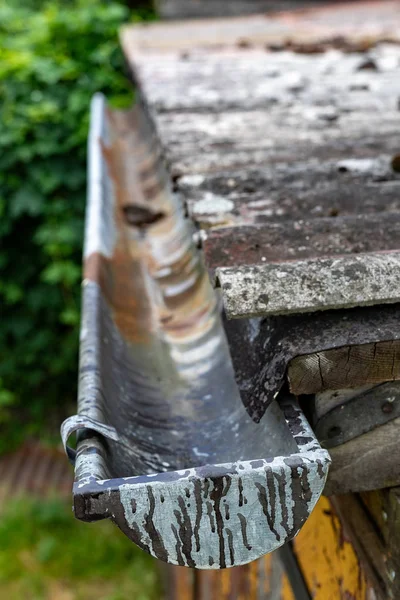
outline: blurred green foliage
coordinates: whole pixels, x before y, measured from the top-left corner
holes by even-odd
[[[161,596],[156,569],[156,560],[137,548],[108,521],[92,525],[75,520],[65,502],[56,499],[44,500],[25,499],[14,501],[2,512],[0,522],[0,597],[11,600],[30,599],[38,600],[71,598],[78,600],[124,600],[129,597],[138,600],[158,600]]]
[[[52,0],[48,2],[35,0],[7,0],[0,4],[0,364],[0,451],[24,435],[39,432],[51,409],[60,410],[70,400],[75,399],[80,295],[81,255],[85,201],[86,151],[90,99],[96,91],[103,91],[114,104],[124,106],[131,102],[131,91],[123,72],[123,60],[117,37],[118,28],[123,21],[150,16],[147,11],[131,16],[126,6],[115,1],[87,0]]]

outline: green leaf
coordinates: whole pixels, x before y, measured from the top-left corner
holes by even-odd
[[[30,183],[26,183],[21,185],[21,186],[11,199],[10,204],[10,216],[15,219],[24,214],[34,217],[40,214],[42,210],[44,198]]]
[[[72,262],[70,261],[58,261],[49,265],[42,273],[41,279],[46,283],[53,284],[63,283],[68,286],[71,286],[79,282],[80,274],[80,267]]]
[[[15,401],[15,396],[11,391],[4,389],[0,389],[0,407],[3,408],[12,405]]]
[[[0,293],[3,297],[5,303],[9,305],[15,304],[23,298],[24,294],[23,290],[17,283],[12,281],[8,282],[0,281]]]

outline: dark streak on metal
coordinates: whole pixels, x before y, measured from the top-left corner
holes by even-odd
[[[274,522],[268,509],[268,498],[266,488],[257,482],[255,485],[258,490],[258,499],[263,509],[264,514],[267,520],[269,528],[274,534],[278,542],[281,539],[279,534],[276,530],[274,526]]]
[[[148,553],[150,553],[150,549],[148,545],[142,541],[142,535],[140,531],[139,527],[136,522],[134,522],[131,527],[133,534],[135,537],[135,542],[140,548]],[[115,521],[118,523],[119,525],[119,521]]]
[[[238,501],[239,507],[241,507],[243,506],[243,485],[242,480],[239,476],[238,480],[239,498],[239,503]]]
[[[210,483],[208,479],[205,479],[203,484],[204,490],[204,498],[208,498],[209,488]]]
[[[112,494],[112,519],[125,534],[129,536],[134,536],[135,542],[137,546],[146,552],[150,554],[150,549],[148,545],[143,541],[143,535],[137,522],[133,520],[132,524],[128,524],[125,517],[125,513],[123,507],[121,503],[115,500],[115,496]]]
[[[194,492],[196,504],[196,516],[194,529],[194,533],[196,545],[196,551],[199,552],[200,550],[200,543],[199,532],[203,511],[203,504],[201,494],[201,489],[202,485],[200,481],[196,479],[194,482]]]
[[[288,458],[283,460],[292,470],[292,495],[295,505],[295,509],[293,512],[293,534],[298,531],[307,519],[309,515],[305,501],[308,501],[311,497],[311,491],[307,479],[306,468],[302,461],[297,458]],[[301,471],[301,475],[299,474],[299,470]]]
[[[230,529],[226,528],[229,549],[230,559],[231,566],[233,566],[235,561],[234,551],[233,536],[232,532]]]
[[[243,514],[239,513],[237,513],[240,522],[242,538],[243,539],[243,543],[247,550],[251,550],[252,546],[248,543],[247,534],[247,521]]]
[[[308,503],[310,502],[312,496],[312,492],[309,481],[307,468],[305,464],[303,464],[301,468],[302,470],[301,478],[301,482],[303,493],[303,497],[307,504]]]
[[[282,519],[280,523],[286,532],[287,535],[290,536],[291,531],[288,524],[289,520],[289,514],[288,507],[286,503],[286,498],[285,487],[286,483],[285,478],[285,474],[283,468],[281,468],[281,474],[275,473],[274,472],[274,476],[278,483],[279,497],[281,509]]]
[[[149,513],[145,517],[145,523],[144,527],[150,538],[152,542],[153,550],[154,554],[163,561],[167,562],[168,558],[168,554],[164,545],[163,540],[159,532],[154,525],[153,520],[154,513],[155,509],[155,500],[152,488],[149,484],[147,490],[149,500],[150,508]]]
[[[318,474],[321,479],[325,478],[324,477],[324,470],[322,462],[320,459],[317,459],[318,469]]]
[[[212,503],[209,501],[206,502],[207,510],[207,514],[209,518],[211,530],[212,533],[215,533],[216,530],[215,525],[214,515],[213,510]]]
[[[179,535],[182,545],[182,551],[186,558],[187,564],[190,567],[194,568],[196,565],[191,555],[192,551],[192,540],[193,532],[191,523],[184,500],[182,496],[178,496],[178,502],[181,512],[180,514],[178,510],[174,510],[175,517],[179,526]]]
[[[178,562],[180,566],[185,566],[185,562],[182,555],[181,551],[181,547],[182,545],[180,540],[178,534],[176,527],[172,524],[171,525],[171,529],[175,538],[176,542],[175,549],[176,549],[177,557]]]
[[[216,520],[217,530],[219,538],[219,560],[220,568],[226,568],[225,551],[224,528],[224,523],[220,505],[223,494],[224,486],[223,478],[215,478],[211,480],[213,481],[214,487],[210,494],[210,498],[214,503],[214,512]]]
[[[232,481],[230,476],[228,475],[227,474],[224,478],[226,482],[222,492],[222,495],[223,497],[227,495],[231,486]]]
[[[271,523],[275,525],[276,519],[276,504],[277,500],[275,487],[275,483],[273,474],[271,470],[266,468],[266,486],[268,490],[269,503],[270,507]],[[279,538],[280,540],[280,535]]]

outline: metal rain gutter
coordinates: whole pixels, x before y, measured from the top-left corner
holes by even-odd
[[[245,564],[277,548],[297,535],[323,490],[330,461],[328,452],[322,449],[295,400],[273,401],[258,424],[250,418],[240,398],[222,320],[218,294],[213,290],[180,199],[173,191],[159,141],[145,106],[139,102],[129,112],[109,111],[101,94],[93,98],[89,150],[89,182],[85,248],[78,413],[64,422],[61,433],[69,457],[75,465],[74,508],[76,517],[87,522],[110,517],[134,543],[160,560],[176,565],[217,569]],[[66,444],[73,432],[78,432],[77,454]]]

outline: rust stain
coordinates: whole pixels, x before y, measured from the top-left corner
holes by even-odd
[[[115,324],[128,341],[146,342],[152,329],[152,317],[150,304],[147,300],[147,291],[143,283],[143,275],[140,263],[132,261],[128,253],[118,244],[111,259],[99,253],[93,253],[86,258],[84,268],[84,278],[98,283],[111,310]]]
[[[114,213],[114,217],[117,234],[117,240],[112,257],[109,258],[97,252],[90,255],[85,259],[84,270],[84,278],[98,283],[111,309],[115,324],[127,340],[145,343],[149,338],[149,334],[154,328],[154,322],[142,265],[139,245],[137,241],[129,239],[124,224],[124,208],[125,191],[121,189],[121,181],[119,177],[119,162],[114,158],[118,155],[115,146],[107,147],[102,143],[102,151],[115,187],[117,200]]]
[[[114,219],[116,225],[117,239],[113,255],[110,259],[94,253],[87,258],[85,265],[85,277],[99,283],[111,309],[115,323],[125,338],[132,342],[147,342],[150,333],[160,329],[171,341],[182,342],[188,335],[192,339],[207,332],[212,325],[216,299],[199,253],[195,245],[178,201],[174,198],[167,182],[167,175],[161,164],[161,153],[151,128],[151,123],[139,105],[128,111],[108,111],[111,128],[111,139],[107,146],[103,143],[102,150],[114,188],[116,202]]]

